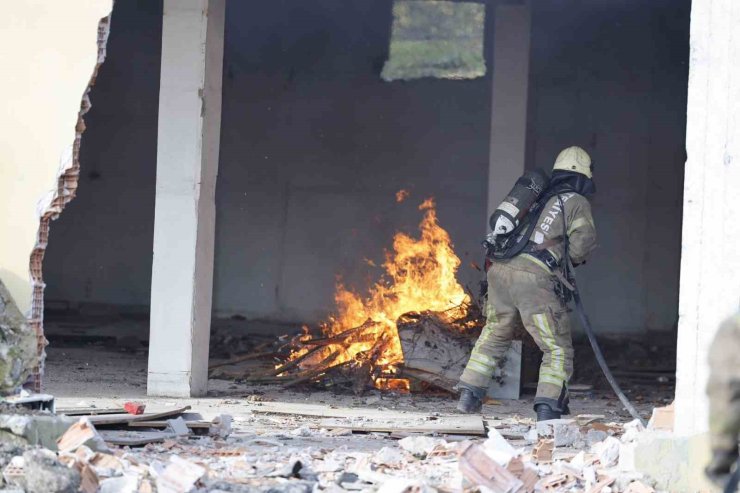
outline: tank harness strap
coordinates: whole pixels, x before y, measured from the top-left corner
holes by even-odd
[[[534,257],[542,262],[552,271],[556,270],[560,266],[560,261],[549,251],[546,248],[553,246],[561,241],[559,238],[557,241],[549,240],[545,243],[553,243],[551,244],[539,244],[529,241],[524,251],[526,253]]]
[[[568,290],[573,291],[575,288],[559,268],[561,263],[547,248],[561,242],[562,238],[553,238],[541,244],[537,244],[530,241],[525,249],[525,253],[534,257],[547,266],[550,270]]]

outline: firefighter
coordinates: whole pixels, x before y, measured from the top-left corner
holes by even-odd
[[[487,320],[458,384],[461,394],[457,409],[465,413],[480,412],[482,401],[495,370],[508,348],[517,328],[523,325],[543,353],[534,407],[538,420],[556,419],[569,412],[567,383],[573,372],[573,349],[567,304],[569,292],[564,284],[562,263],[566,245],[563,237],[567,236],[568,253],[573,265],[583,264],[596,244],[596,234],[590,204],[586,197],[596,191],[592,178],[592,163],[587,151],[574,145],[565,149],[557,156],[541,213],[533,218],[537,222],[523,251],[509,259],[493,259],[487,273],[488,287]]]
[[[709,351],[709,361],[710,373],[707,389],[709,400],[709,417],[710,443],[712,451],[712,459],[706,470],[708,477],[719,484],[723,484],[728,479],[732,466],[738,461],[738,437],[740,433],[740,314],[736,314],[723,323],[715,336]]]

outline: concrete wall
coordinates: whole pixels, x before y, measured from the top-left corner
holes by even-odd
[[[688,103],[686,180],[685,185],[680,310],[677,357],[676,410],[675,430],[679,435],[688,436],[707,431],[709,408],[705,390],[710,371],[708,358],[710,346],[723,319],[738,313],[740,297],[740,259],[737,254],[737,246],[740,241],[740,230],[734,226],[740,210],[735,187],[740,180],[740,166],[736,163],[740,156],[740,122],[737,117],[740,110],[740,52],[738,48],[736,31],[740,18],[740,4],[732,0],[695,0],[692,6],[691,51]],[[719,382],[724,382],[721,373],[715,376]]]
[[[420,216],[415,206],[428,195],[437,197],[441,225],[448,229],[463,260],[460,281],[474,285],[479,276],[467,263],[480,260],[481,218],[485,215],[490,121],[490,75],[475,81],[426,81],[383,83],[378,76],[387,51],[391,2],[283,1],[262,3],[257,11],[241,1],[227,3],[221,151],[217,197],[215,308],[218,313],[287,320],[320,320],[331,308],[335,277],[342,273],[350,284],[361,286],[378,273],[361,260],[380,260],[396,229],[413,231]],[[638,2],[623,11],[561,1],[534,8],[530,97],[529,162],[549,167],[560,147],[578,143],[594,150],[599,190],[594,209],[603,247],[581,275],[592,319],[599,330],[671,329],[676,319],[688,23],[688,13],[665,2]],[[154,192],[160,13],[148,2],[118,1],[109,46],[109,58],[102,70],[82,150],[83,174],[78,198],[55,225],[45,269],[50,299],[146,306],[149,299]],[[412,190],[409,201],[397,205],[393,196],[400,187]]]
[[[584,302],[595,325],[609,331],[671,330],[676,326],[682,215],[682,197],[688,65],[689,2],[632,0],[625,2],[594,2],[566,1],[540,2],[534,10],[530,91],[528,165],[549,166],[557,152],[566,145],[578,144],[588,149],[594,161],[597,192],[592,203],[600,244],[591,261],[578,271]]]
[[[124,0],[116,2],[114,9],[115,21],[108,42],[108,57],[101,69],[91,95],[94,104],[86,119],[88,128],[83,138],[80,155],[82,165],[77,198],[69,204],[63,215],[51,225],[51,238],[43,270],[47,279],[47,301],[62,300],[105,302],[123,305],[148,305],[151,280],[156,162],[157,122],[162,19],[162,2]]]
[[[441,223],[449,230],[462,257],[480,262],[481,219],[485,209],[490,87],[486,80],[463,82],[425,80],[408,84],[383,82],[377,77],[385,57],[390,26],[390,2],[358,2],[337,8],[332,1],[310,7],[293,1],[294,14],[286,17],[284,3],[262,4],[258,17],[244,4],[232,1],[227,9],[221,163],[219,168],[215,305],[217,312],[295,320],[319,320],[331,306],[336,275],[344,272],[349,282],[362,283],[376,272],[361,261],[365,258],[380,260],[396,229],[414,230],[421,216],[415,207],[429,195],[437,198]],[[93,109],[82,158],[88,166],[83,172],[80,197],[56,225],[47,267],[50,299],[142,305],[148,304],[154,193],[159,17],[138,4],[124,1],[115,4],[120,29],[111,33],[109,65],[102,71],[96,93],[110,96]],[[408,203],[395,204],[395,191],[407,187],[412,193]],[[477,283],[477,275],[468,269],[460,278],[470,283]],[[61,266],[62,258],[77,269]]]
[[[0,10],[0,60],[4,74],[0,79],[0,91],[3,95],[3,110],[0,114],[1,141],[0,146],[0,259],[0,275],[21,310],[27,313],[31,305],[32,288],[29,270],[31,253],[37,241],[40,221],[39,202],[57,189],[57,173],[65,155],[69,156],[76,136],[76,127],[82,99],[98,61],[98,24],[111,10],[111,0],[78,0],[51,3],[40,0],[6,3]]]

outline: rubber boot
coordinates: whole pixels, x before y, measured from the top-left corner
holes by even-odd
[[[534,406],[538,422],[543,421],[561,418],[561,413],[552,409],[548,404],[541,403]]]
[[[482,401],[473,391],[467,388],[462,388],[457,407],[457,410],[462,413],[471,414],[480,413],[482,409]]]

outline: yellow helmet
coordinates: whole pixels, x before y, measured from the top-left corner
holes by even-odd
[[[583,148],[576,146],[571,146],[561,151],[556,158],[553,170],[558,170],[571,171],[583,174],[589,178],[592,178],[592,163],[589,155]]]

